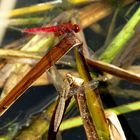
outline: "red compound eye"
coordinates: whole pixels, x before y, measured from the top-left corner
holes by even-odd
[[[76,33],[80,31],[80,29],[79,25],[75,24],[74,23],[73,28],[74,32]]]

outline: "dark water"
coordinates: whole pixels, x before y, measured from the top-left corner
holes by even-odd
[[[42,111],[45,108],[50,105],[50,104],[53,100],[56,95],[56,91],[54,87],[51,85],[47,86],[42,86],[32,87],[27,90],[24,95],[19,98],[15,104],[10,107],[10,108],[0,119],[0,124],[2,124],[9,120],[13,120],[17,115],[17,120],[15,121],[22,121],[22,123],[25,123],[27,118],[33,114],[35,114]]]

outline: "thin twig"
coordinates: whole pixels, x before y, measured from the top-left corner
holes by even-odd
[[[80,112],[80,114],[82,118],[83,123],[87,137],[88,140],[99,140],[96,130],[94,123],[93,123],[91,118],[90,115],[90,114],[87,107],[86,102],[85,95],[82,93],[78,92],[75,97],[76,97],[78,105]]]
[[[117,8],[114,13],[113,17],[112,18],[111,24],[110,24],[108,32],[104,45],[105,46],[108,44],[112,37],[113,32],[115,25],[116,19],[120,9],[118,8]]]

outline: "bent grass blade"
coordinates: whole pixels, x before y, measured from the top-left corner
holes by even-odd
[[[99,138],[109,139],[109,133],[107,121],[105,117],[104,111],[101,100],[99,95],[100,94],[96,92],[90,88],[89,88],[85,90],[86,94],[85,93],[86,101],[87,105],[93,122],[94,122],[95,127]],[[92,79],[89,72],[87,64],[82,52],[83,51],[82,48],[75,48],[75,55],[77,64],[77,68],[79,72],[79,74],[84,80],[86,85],[87,84],[92,80]],[[102,130],[100,131],[97,130]]]
[[[126,80],[131,81],[135,83],[140,84],[140,75],[126,70],[111,64],[106,63],[104,62],[91,59],[86,58],[87,63],[91,66],[99,69],[115,76],[122,78]]]
[[[72,33],[69,33],[61,40],[59,44],[58,44],[54,47],[38,62],[23,78],[7,95],[0,103],[0,116],[14,103],[33,82],[39,77],[48,69],[56,62],[67,52],[74,47],[79,46],[83,43]]]

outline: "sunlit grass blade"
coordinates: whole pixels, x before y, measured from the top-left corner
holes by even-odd
[[[116,107],[110,108],[105,110],[105,112],[112,112],[116,114],[116,115],[120,115],[134,111],[136,111],[140,110],[140,103],[138,100],[137,102],[129,103],[130,104],[121,105]],[[78,117],[73,118],[63,121],[60,127],[61,132],[62,131],[76,127],[78,127],[82,125],[82,123],[83,125],[82,120],[80,116]]]
[[[21,25],[19,26],[24,25],[29,25],[27,26],[34,24],[42,24],[44,21],[44,17],[30,17],[28,18],[17,18],[9,19],[8,23],[9,21],[9,26],[18,26]],[[50,19],[51,18],[46,17],[45,20],[46,23],[48,21],[49,23]]]
[[[44,3],[31,6],[27,7],[20,8],[12,10],[8,15],[10,17],[12,17],[22,15],[31,13],[38,12],[46,10],[49,10],[55,7],[58,3],[52,2],[46,2],[48,3]],[[7,13],[2,13],[4,14],[0,14],[0,17],[8,16],[5,14]]]
[[[18,58],[27,58],[34,59],[38,60],[41,59],[41,55],[40,55],[36,52],[37,53],[33,52],[25,51],[20,50],[19,52],[19,50],[7,49],[0,49],[0,57],[2,58],[6,58],[10,57],[13,58],[11,57],[15,58],[13,57]]]
[[[134,102],[127,104],[122,105],[115,107],[107,109],[105,110],[108,112],[113,112],[117,115],[119,115],[132,112],[132,111],[136,111],[140,110],[140,101],[136,101],[138,102]]]
[[[100,0],[67,0],[69,3],[74,4],[79,4],[92,2],[100,2]]]
[[[32,6],[26,7],[15,9],[8,14],[9,17],[12,17],[22,15],[33,13],[38,12],[50,10],[61,5],[59,4],[62,4],[62,1],[56,1],[52,2],[48,2],[37,4]],[[69,0],[65,2],[68,4],[74,4],[72,5],[79,4],[90,2],[92,1],[86,0],[79,0],[77,1]],[[8,15],[6,13],[2,13],[1,15],[0,13],[0,17],[3,17]],[[96,0],[92,0],[93,2]]]
[[[113,40],[108,46],[104,52],[103,52],[99,58],[101,60],[108,63],[111,63],[112,61],[124,46],[132,37],[134,34],[136,29],[135,29],[138,25],[139,27],[140,19],[140,8],[138,8],[134,15],[132,17],[120,32]]]
[[[98,134],[99,139],[109,139],[109,133],[108,126],[104,113],[102,105],[100,99],[99,95],[92,90],[92,88],[89,88],[85,90],[85,92],[86,102],[91,116],[92,120],[95,125],[96,130]],[[85,84],[88,84],[91,79],[88,69],[88,68],[85,61],[84,57],[81,53],[83,52],[79,52],[77,48],[75,48],[75,53],[77,68],[79,72],[80,76],[84,81]],[[80,48],[79,49],[80,51]]]

